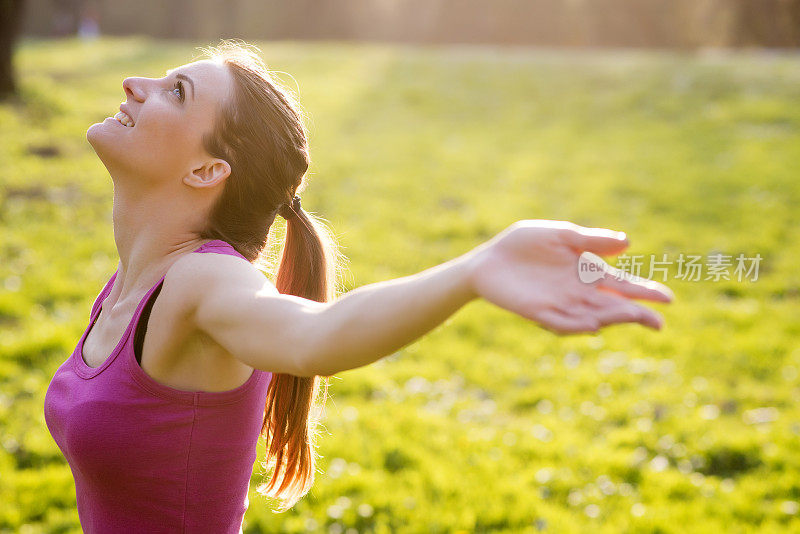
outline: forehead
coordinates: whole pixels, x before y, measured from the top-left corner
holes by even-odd
[[[191,79],[194,87],[194,100],[204,102],[220,102],[227,99],[232,91],[232,78],[228,68],[223,63],[210,60],[200,60],[166,70],[167,75],[183,74]]]

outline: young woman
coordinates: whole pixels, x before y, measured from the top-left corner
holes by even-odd
[[[310,157],[300,106],[249,48],[225,42],[205,59],[180,66],[161,78],[126,78],[123,83],[126,99],[116,116],[91,126],[86,137],[114,180],[113,223],[120,264],[94,302],[88,326],[73,353],[56,372],[47,391],[44,408],[47,426],[67,459],[75,479],[79,517],[85,532],[239,532],[248,502],[248,490],[259,434],[267,438],[266,466],[274,471],[264,492],[288,509],[310,489],[315,473],[315,404],[330,375],[372,363],[423,336],[472,299],[482,298],[559,334],[590,332],[614,323],[637,322],[658,330],[662,317],[632,299],[669,302],[673,295],[666,286],[646,279],[625,279],[595,255],[593,265],[602,269],[596,280],[579,280],[578,263],[585,250],[599,255],[618,254],[629,245],[623,233],[560,221],[522,220],[462,256],[413,275],[361,287],[336,296],[336,247],[327,226],[299,205]],[[287,233],[274,286],[258,267],[266,255],[269,231],[277,213],[287,219]]]

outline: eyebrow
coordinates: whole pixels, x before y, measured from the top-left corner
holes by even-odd
[[[178,73],[177,75],[176,73],[176,78],[188,82],[192,89],[192,99],[194,100],[195,91],[195,87],[193,82],[192,79],[185,75],[180,73]],[[170,74],[174,71],[173,70],[169,70],[165,73],[168,75]]]

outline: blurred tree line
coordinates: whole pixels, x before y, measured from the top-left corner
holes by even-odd
[[[28,0],[29,8],[25,26],[26,33],[47,34],[53,33],[55,16],[63,34],[65,7],[73,12],[73,31],[77,31],[82,15],[97,18],[101,33],[114,34],[138,33],[162,37],[213,39],[221,37],[237,37],[247,39],[311,39],[396,41],[418,43],[485,43],[560,46],[661,47],[745,46],[794,47],[800,46],[800,0],[291,0],[90,0]]]
[[[693,48],[704,47],[800,47],[800,0],[291,0],[37,0],[0,0],[0,98],[15,91],[11,62],[14,40],[19,33],[44,36],[80,35],[88,38],[101,34],[141,34],[164,38],[184,38],[215,40],[219,38],[394,41],[412,43],[480,43],[547,46]]]

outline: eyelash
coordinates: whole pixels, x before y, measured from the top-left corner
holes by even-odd
[[[173,90],[178,89],[180,94],[176,95],[182,103],[183,102],[185,98],[185,93],[183,88],[183,84],[181,81],[177,81],[174,86]]]

